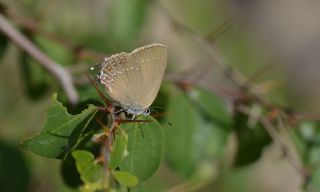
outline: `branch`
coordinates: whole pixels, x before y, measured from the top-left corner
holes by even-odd
[[[14,28],[1,13],[0,15],[0,30],[18,46],[22,49],[32,57],[46,70],[53,75],[62,87],[70,102],[73,104],[77,103],[78,99],[78,95],[74,86],[72,77],[63,67],[56,63],[48,57],[40,50],[28,39],[21,33]]]

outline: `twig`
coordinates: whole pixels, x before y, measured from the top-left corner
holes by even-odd
[[[62,87],[70,103],[74,104],[78,102],[78,95],[76,90],[74,86],[72,77],[63,67],[56,63],[48,57],[40,50],[28,39],[21,33],[14,28],[1,13],[0,15],[0,30],[7,36],[17,45],[37,61],[41,66],[55,77]]]
[[[270,61],[272,62],[269,62],[256,72],[249,78],[248,77],[248,82],[252,82],[258,78],[263,74],[264,74],[273,67],[274,67],[275,63],[275,61]]]
[[[234,18],[230,18],[223,23],[215,30],[208,34],[206,38],[210,41],[212,42],[216,40],[216,39],[222,35],[227,31],[233,26],[234,26],[235,22],[234,23]]]

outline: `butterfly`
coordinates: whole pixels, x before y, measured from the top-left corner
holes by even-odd
[[[100,71],[97,77],[98,82],[104,85],[107,93],[111,98],[114,101],[121,106],[123,110],[134,117],[138,115],[148,115],[150,112],[149,108],[155,99],[160,88],[166,68],[167,64],[168,53],[167,46],[159,43],[155,43],[142,47],[136,49],[129,53],[124,52],[118,53],[104,59],[104,62],[98,65]]]

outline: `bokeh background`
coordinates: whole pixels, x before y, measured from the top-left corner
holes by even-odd
[[[68,0],[0,0],[0,11],[5,18],[34,43],[37,47],[73,75],[80,102],[99,98],[84,75],[91,66],[102,61],[103,57],[121,51],[129,52],[135,48],[155,42],[167,44],[169,51],[169,61],[163,87],[155,104],[164,107],[165,113],[171,96],[183,92],[191,98],[197,98],[196,86],[213,93],[221,101],[230,118],[234,118],[234,99],[240,94],[254,93],[272,105],[271,110],[260,103],[254,97],[242,102],[246,104],[251,111],[243,124],[256,124],[255,114],[268,116],[273,107],[285,107],[284,113],[296,111],[313,114],[309,121],[300,121],[287,129],[285,134],[279,129],[277,134],[289,141],[295,148],[309,149],[297,155],[306,168],[310,168],[315,172],[303,171],[297,169],[272,137],[265,140],[265,136],[246,135],[247,148],[239,151],[238,124],[235,123],[227,129],[215,130],[212,137],[202,137],[211,125],[195,123],[196,131],[189,134],[196,137],[197,142],[206,141],[200,145],[174,146],[176,138],[185,136],[183,127],[177,131],[168,131],[168,143],[164,159],[158,171],[145,185],[146,191],[158,191],[281,192],[320,191],[316,183],[320,182],[317,170],[308,160],[315,159],[312,164],[318,164],[318,143],[317,114],[320,114],[320,90],[318,84],[320,77],[319,53],[320,49],[320,2],[301,0],[197,0]],[[61,162],[37,156],[22,149],[19,145],[24,139],[39,132],[44,122],[44,113],[50,102],[51,95],[57,91],[67,105],[68,100],[56,79],[27,54],[10,41],[4,34],[0,34],[0,191],[78,191],[65,184],[61,175]],[[185,110],[190,106],[177,106],[173,117],[184,119]],[[176,159],[169,150],[184,150],[189,152]],[[190,164],[184,164],[188,156],[197,156]],[[240,153],[244,159],[252,159],[242,164],[238,162]],[[173,126],[179,120],[168,117]],[[250,130],[250,126],[242,127]],[[1,186],[9,188],[1,190]],[[308,139],[303,140],[301,135]],[[251,149],[258,146],[256,150]]]

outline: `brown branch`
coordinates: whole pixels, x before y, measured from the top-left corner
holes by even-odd
[[[59,83],[63,89],[70,103],[76,104],[78,100],[78,95],[73,82],[72,76],[61,66],[52,60],[48,57],[40,50],[28,39],[21,33],[14,28],[1,13],[0,15],[0,30],[18,46],[22,49],[32,57],[46,70],[54,76]]]

